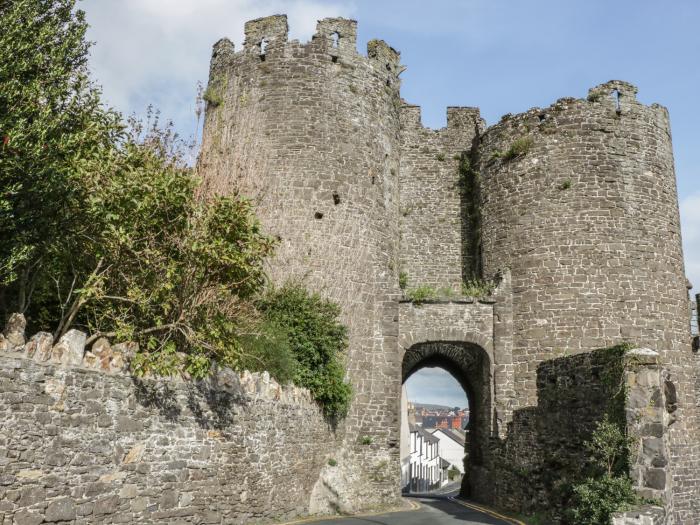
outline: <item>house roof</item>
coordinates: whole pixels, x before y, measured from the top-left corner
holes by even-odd
[[[460,432],[450,429],[437,429],[432,433],[442,432],[446,436],[454,441],[463,447],[465,444],[465,437]]]
[[[450,463],[450,462],[441,457],[440,460],[440,468],[443,469],[449,468],[451,464]]]
[[[423,429],[423,428],[414,424],[409,424],[409,428],[411,433],[416,433],[420,435],[426,441],[432,443],[439,443],[439,439]]]

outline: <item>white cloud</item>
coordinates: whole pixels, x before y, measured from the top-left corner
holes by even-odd
[[[184,135],[193,135],[195,126],[194,107],[197,81],[207,82],[211,45],[224,36],[230,38],[239,49],[243,39],[243,26],[247,20],[278,13],[286,13],[289,19],[290,37],[308,41],[313,33],[318,19],[333,16],[352,16],[355,10],[353,4],[347,0],[122,0],[117,1],[86,0],[79,5],[86,13],[90,27],[88,38],[95,42],[91,55],[91,68],[96,79],[103,87],[105,102],[125,113],[142,113],[149,103],[161,110],[164,117],[174,120],[177,128]]]
[[[681,199],[680,204],[681,223],[686,274],[691,282],[695,287],[695,292],[700,288],[700,193],[693,193]]]

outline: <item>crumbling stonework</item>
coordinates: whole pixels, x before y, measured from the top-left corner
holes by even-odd
[[[307,515],[311,493],[323,466],[328,464],[336,439],[309,392],[300,388],[279,385],[266,374],[237,374],[225,369],[203,382],[137,380],[124,373],[121,356],[128,353],[129,345],[108,346],[105,340],[96,342],[83,356],[85,334],[74,334],[53,346],[67,351],[59,355],[46,350],[45,336],[37,333],[28,343],[0,352],[0,525],[17,525],[61,522],[75,524],[112,523],[265,523]],[[34,341],[40,350],[30,351]],[[73,362],[78,354],[83,362]]]

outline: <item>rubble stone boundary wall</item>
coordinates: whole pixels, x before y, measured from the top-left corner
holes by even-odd
[[[26,345],[10,346],[13,331],[6,329],[5,348],[0,353],[0,525],[37,525],[41,523],[263,523],[307,514],[311,492],[323,466],[327,464],[336,439],[307,390],[276,384],[267,373],[239,375],[227,369],[202,382],[137,380],[117,369],[121,357],[114,353],[102,370],[91,369],[85,360],[66,365],[56,358],[37,363],[36,352],[30,357]]]

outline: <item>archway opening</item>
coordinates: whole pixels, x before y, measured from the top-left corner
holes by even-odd
[[[406,351],[402,364],[401,445],[402,490],[406,493],[447,492],[457,489],[464,496],[472,495],[472,489],[485,474],[484,458],[491,427],[491,379],[490,361],[486,352],[476,344],[461,342],[436,341],[415,344]]]

